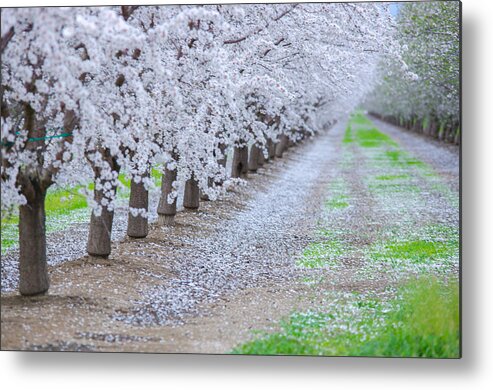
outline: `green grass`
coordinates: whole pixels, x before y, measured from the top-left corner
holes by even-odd
[[[392,165],[401,167],[416,166],[419,168],[426,168],[427,164],[411,156],[407,153],[399,148],[398,143],[394,141],[391,137],[379,131],[371,121],[361,112],[358,112],[350,118],[346,133],[345,142],[349,142],[349,139],[357,141],[358,145],[364,148],[384,148],[383,153],[374,157],[378,161],[388,162]]]
[[[337,265],[337,260],[344,252],[344,246],[339,240],[333,239],[328,239],[328,240],[309,244],[304,250],[301,257],[296,261],[296,265],[308,268],[317,268]]]
[[[375,249],[374,252],[370,256],[373,260],[382,261],[393,259],[397,259],[406,260],[412,263],[427,263],[436,261],[453,256],[456,251],[456,243],[453,241],[447,242],[420,240],[408,240],[406,241],[393,241],[385,243],[383,247]]]
[[[403,152],[401,150],[395,149],[397,150],[387,150],[385,153],[386,157],[393,163],[397,163],[402,157]]]
[[[399,193],[416,194],[421,191],[420,187],[412,184],[406,183],[389,183],[385,182],[383,183],[372,183],[368,184],[368,188],[374,193],[378,194]]]
[[[355,138],[359,145],[364,148],[373,148],[373,150],[368,150],[367,154],[369,158],[369,168],[384,172],[378,176],[368,177],[366,181],[369,190],[376,195],[399,194],[408,195],[414,198],[422,192],[422,187],[414,184],[411,180],[422,178],[426,181],[438,188],[438,185],[432,184],[430,180],[438,178],[431,176],[434,172],[432,168],[427,164],[419,160],[400,148],[398,144],[387,135],[379,131],[370,120],[361,113],[358,113],[350,118],[352,130],[355,134]]]
[[[428,264],[443,263],[451,259],[458,259],[459,255],[459,232],[457,227],[453,227],[443,224],[431,224],[419,229],[416,229],[405,238],[388,239],[384,241],[376,242],[369,247],[367,257],[370,261],[387,262],[404,261],[405,264]]]
[[[325,202],[325,206],[330,209],[343,209],[349,207],[349,203],[347,201],[347,196],[343,195],[338,195],[333,197]]]
[[[354,140],[352,136],[351,127],[350,123],[349,122],[346,128],[343,140],[344,145],[345,144],[352,143]]]
[[[378,163],[382,163],[390,169],[394,167],[402,169],[408,169],[414,167],[422,170],[424,176],[433,170],[427,164],[411,156],[407,152],[395,147],[390,148],[392,149],[386,149],[381,152],[377,153],[374,157],[374,161]]]
[[[459,300],[459,287],[457,281],[445,284],[435,279],[423,278],[409,284],[403,289],[398,308],[389,314],[384,330],[376,337],[357,349],[353,347],[353,352],[357,352],[362,356],[378,356],[448,358],[458,358],[460,353]]]
[[[406,174],[396,174],[392,175],[380,175],[375,177],[376,180],[389,181],[397,180],[402,179],[410,179],[410,176]]]
[[[339,177],[333,180],[332,180],[329,186],[329,191],[331,195],[324,203],[326,209],[330,211],[331,210],[343,209],[349,207],[349,196],[347,195],[348,191],[347,186],[345,182],[342,178]]]
[[[371,148],[380,147],[384,145],[393,146],[397,146],[396,142],[392,140],[389,136],[379,131],[369,119],[361,112],[357,112],[350,117],[348,128],[352,130],[353,137],[360,147]],[[347,137],[343,138],[349,142],[350,137],[352,139],[351,132]]]
[[[380,234],[380,238],[364,249],[365,257],[365,265],[357,271],[358,277],[365,279],[376,273],[387,274],[394,278],[403,276],[407,274],[424,275],[448,275],[457,272],[460,252],[459,247],[459,227],[445,224],[435,224],[431,223],[422,227],[413,226],[401,227],[388,227]]]
[[[303,251],[300,257],[296,261],[296,265],[307,268],[335,267],[339,264],[338,259],[345,253],[351,250],[351,247],[342,239],[349,233],[346,231],[342,231],[334,232],[322,227],[318,229],[317,233],[319,237],[319,241],[310,243]]]
[[[401,288],[396,298],[386,304],[382,300],[355,297],[352,301],[337,301],[333,307],[333,311],[296,313],[280,323],[281,331],[273,334],[265,334],[261,337],[238,346],[231,352],[237,354],[355,356],[419,357],[440,358],[459,358],[459,316],[458,281],[452,281],[448,284],[433,278],[422,278],[411,282]]]
[[[48,189],[45,201],[45,211],[48,225],[51,220],[71,214],[75,211],[87,208],[87,202],[85,196],[81,195],[78,191],[81,187],[77,187],[72,190],[62,189],[56,189],[54,186]],[[2,238],[1,240],[2,252],[18,243],[18,229],[19,217],[18,213],[13,213],[2,217],[1,222],[1,228]],[[52,229],[47,229],[48,231],[52,231]]]
[[[381,132],[375,128],[359,128],[356,133],[356,138],[360,146],[367,148],[379,147],[385,144],[389,144],[391,145],[395,143],[389,136]]]

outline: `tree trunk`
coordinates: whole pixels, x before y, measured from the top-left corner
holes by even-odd
[[[205,193],[201,191],[200,198],[200,200],[207,201],[209,201],[210,200],[208,195]],[[208,177],[208,186],[209,188],[213,186],[214,182],[213,178]]]
[[[176,214],[176,197],[171,204],[168,204],[168,196],[173,190],[173,182],[176,181],[177,173],[177,168],[171,170],[166,168],[162,176],[161,193],[157,211],[158,213],[158,223],[161,225],[174,225],[174,218]]]
[[[45,201],[46,191],[37,187],[33,198],[28,199],[28,204],[20,206],[19,211],[19,248],[20,252],[19,263],[20,281],[19,290],[22,295],[32,295],[41,294],[47,291],[49,287],[49,279],[47,269],[46,246],[45,217]]]
[[[97,216],[92,211],[91,216],[87,246],[87,253],[92,256],[107,258],[111,252],[111,237],[114,212],[109,210],[107,206],[102,206],[101,215]],[[110,166],[114,172],[118,173],[120,169],[115,158],[111,157],[108,149],[101,149],[101,151],[105,160]],[[116,196],[117,188],[116,184],[107,180],[101,180],[101,173],[100,168],[93,167],[96,179],[100,179],[103,189],[108,182],[111,186],[109,190]],[[95,201],[101,205],[101,202],[104,197],[104,190],[97,190],[95,185],[94,192]]]
[[[276,147],[275,153],[277,158],[282,158],[284,151],[285,151],[288,144],[288,137],[284,134],[283,133],[280,137],[280,141],[278,143]]]
[[[224,168],[226,168],[227,161],[227,157],[226,152],[227,147],[225,144],[221,143],[219,145],[220,150],[222,154],[222,157],[217,160],[218,164]],[[218,186],[222,186],[224,179],[223,178],[214,180],[213,178],[209,178],[208,181],[208,187],[212,187],[214,184]],[[208,195],[204,193],[201,192],[200,199],[205,201],[209,201],[210,200]]]
[[[438,138],[438,130],[437,121],[436,123],[435,119],[431,119],[430,124],[430,133],[433,138]]]
[[[194,177],[186,181],[185,186],[184,195],[183,206],[188,209],[199,209],[199,190],[198,183]]]
[[[240,149],[240,157],[242,164],[241,174],[246,177],[246,176],[248,172],[248,160],[249,156],[248,145],[247,147],[246,145],[241,148]]]
[[[445,129],[445,136],[444,138],[445,142],[450,142],[450,135],[452,132],[452,128],[451,126],[453,125],[447,125]]]
[[[258,158],[257,163],[259,167],[262,167],[265,163],[265,159],[264,152],[262,148],[259,148]]]
[[[232,167],[231,178],[237,178],[245,176],[248,170],[248,146],[242,146],[240,147],[235,147],[234,149]]]
[[[132,179],[131,186],[129,204],[129,208],[144,209],[147,213],[148,209],[148,191],[145,187],[142,181],[137,183]],[[139,214],[135,216],[129,211],[128,217],[127,236],[134,238],[145,238],[148,234],[148,218],[143,216]]]
[[[460,126],[457,126],[457,128],[454,138],[454,143],[457,145],[461,144],[460,143],[461,138],[460,131]]]
[[[248,166],[249,170],[255,173],[258,169],[259,163],[258,165],[259,159],[259,155],[262,154],[260,148],[256,145],[255,144],[251,146],[250,152]]]
[[[276,144],[270,138],[267,140],[268,158],[270,160],[271,160],[275,158],[275,154]]]
[[[443,121],[441,122],[440,122],[438,130],[438,140],[442,141],[443,140],[444,130],[444,125]]]
[[[96,216],[93,210],[91,216],[88,241],[87,246],[87,253],[92,256],[107,258],[111,252],[111,236],[114,211],[109,211],[106,206],[102,206],[102,211],[100,216]],[[94,190],[95,199],[98,204],[100,203],[104,196],[102,190]]]
[[[224,169],[225,170],[227,163],[227,156],[226,152],[227,146],[224,144],[220,144],[219,147],[223,155],[223,157],[218,160],[218,164],[222,166]],[[220,180],[216,180],[215,183],[216,185],[220,186],[223,184],[224,180],[225,179],[218,179]]]

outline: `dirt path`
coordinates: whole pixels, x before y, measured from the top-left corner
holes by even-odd
[[[431,165],[448,183],[457,192],[459,188],[459,167],[460,163],[459,154],[459,146],[451,144],[446,144],[437,140],[410,131],[406,131],[396,126],[372,117],[371,119],[379,129],[389,135],[398,142],[404,148],[409,152],[421,160]]]
[[[202,203],[200,212],[179,212],[176,228],[161,228],[154,225],[145,240],[125,240],[117,243],[109,260],[99,260],[86,257],[50,266],[52,286],[47,296],[24,299],[13,292],[2,293],[2,349],[75,350],[222,353],[253,337],[252,330],[274,331],[278,328],[279,321],[294,311],[319,310],[333,303],[330,293],[387,293],[388,287],[399,281],[395,268],[368,263],[365,250],[390,231],[398,229],[403,235],[428,221],[458,223],[458,214],[453,200],[456,195],[453,188],[450,193],[434,184],[458,180],[453,167],[443,168],[432,181],[419,170],[404,173],[412,178],[413,185],[428,189],[412,200],[407,193],[375,193],[367,179],[385,171],[388,167],[371,165],[377,151],[342,144],[346,123],[340,123],[326,134],[289,151],[283,159],[267,166],[249,179],[248,186],[236,188],[219,201]],[[335,253],[337,259],[330,259],[327,267],[305,268],[295,265],[305,247],[320,241],[320,229],[339,233],[331,238],[345,251]],[[410,151],[425,150],[428,141],[389,129],[392,137]],[[342,194],[348,207],[326,208],[325,201]],[[451,150],[437,146],[435,153],[446,157]],[[446,263],[447,272],[455,272],[457,264]],[[398,272],[413,273],[413,268]],[[429,214],[430,203],[436,211]]]

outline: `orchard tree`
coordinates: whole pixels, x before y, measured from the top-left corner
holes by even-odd
[[[46,257],[46,240],[44,203],[47,189],[56,182],[74,185],[87,182],[88,171],[81,162],[85,156],[90,156],[93,143],[98,131],[103,131],[95,97],[87,87],[87,78],[101,71],[101,59],[123,42],[119,39],[128,28],[120,23],[108,23],[108,19],[116,21],[114,12],[105,8],[24,8],[22,9],[2,9],[2,75],[1,96],[2,112],[1,117],[2,137],[2,210],[7,211],[19,204],[20,292],[26,296],[45,292],[49,286]],[[102,157],[95,155],[94,159],[104,172],[105,177],[114,178],[114,170],[100,162]],[[100,205],[93,201],[95,207]]]
[[[367,98],[367,106],[370,110],[399,124],[434,137],[458,143],[460,136],[459,110],[460,88],[459,68],[460,64],[460,29],[459,12],[460,2],[445,2],[433,1],[431,2],[407,3],[402,5],[398,16],[396,37],[402,48],[402,63],[388,58],[382,66],[382,79],[376,90]]]
[[[2,39],[1,43],[2,73],[1,96],[2,111],[1,116],[2,138],[2,210],[7,210],[19,204],[20,292],[26,295],[41,293],[48,289],[49,285],[46,261],[46,243],[44,202],[47,190],[55,181],[60,171],[69,166],[74,155],[79,155],[76,146],[82,144],[78,137],[83,134],[74,130],[77,125],[76,113],[86,96],[79,76],[93,67],[93,63],[83,58],[69,38],[76,31],[84,35],[83,29],[77,22],[77,13],[67,9],[57,8],[35,9],[2,9]]]

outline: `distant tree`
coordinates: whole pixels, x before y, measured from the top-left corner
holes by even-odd
[[[460,38],[459,2],[451,1],[434,1],[430,2],[413,2],[402,4],[397,21],[397,33],[396,38],[401,47],[402,62],[388,59],[382,63],[382,81],[367,100],[367,106],[370,110],[387,117],[400,124],[435,137],[452,142],[458,142],[460,129],[459,117],[460,81],[459,73],[460,59]]]

